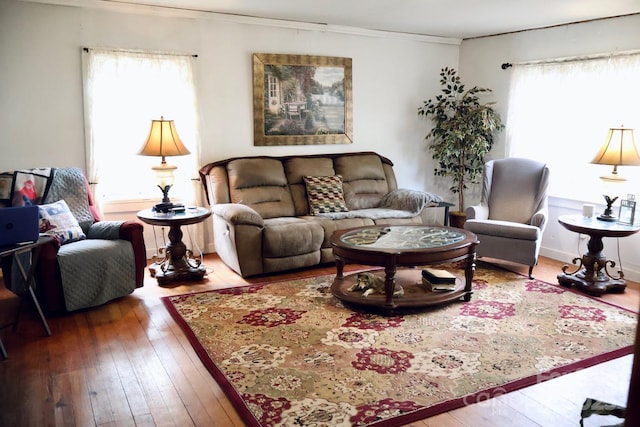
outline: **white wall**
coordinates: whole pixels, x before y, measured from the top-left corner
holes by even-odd
[[[82,47],[108,47],[167,51],[197,54],[197,93],[200,107],[202,148],[198,164],[244,155],[277,155],[364,151],[375,151],[395,161],[399,187],[447,193],[433,184],[432,161],[422,141],[429,127],[416,113],[423,100],[439,89],[438,71],[445,65],[457,66],[460,40],[361,31],[343,32],[325,31],[322,26],[288,24],[256,19],[232,18],[197,12],[168,12],[153,8],[112,4],[95,8],[101,2],[68,0],[69,4],[87,5],[92,7],[79,7],[36,3],[13,0],[0,0],[0,129],[4,130],[0,143],[0,171],[40,166],[85,166],[81,57]],[[348,57],[353,59],[353,144],[270,147],[253,147],[252,78],[252,54],[257,52],[318,55]],[[106,219],[134,219],[139,205],[131,207],[125,212],[109,213]],[[151,232],[146,230],[147,246],[154,246]],[[213,251],[210,241],[205,251]]]
[[[197,54],[198,95],[200,104],[202,149],[199,165],[233,156],[297,154],[370,150],[379,152],[402,166],[396,169],[400,186],[432,190],[430,159],[422,139],[428,130],[426,123],[417,117],[417,109],[425,99],[438,89],[438,71],[445,65],[457,66],[459,45],[449,39],[440,39],[446,43],[434,43],[435,38],[354,35],[316,30],[305,30],[265,25],[221,20],[206,13],[183,13],[170,17],[146,7],[118,7],[118,11],[31,3],[14,0],[0,0],[0,128],[4,129],[0,162],[0,170],[46,165],[55,166],[84,165],[84,146],[81,63],[81,47],[110,47],[172,51]],[[353,58],[353,144],[279,147],[254,147],[252,124],[252,55],[256,52],[323,55]]]
[[[460,55],[460,72],[463,79],[477,85],[493,89],[498,109],[506,123],[508,112],[510,70],[501,70],[501,64],[507,62],[511,63],[633,50],[640,49],[640,15],[623,17],[511,34],[462,41]],[[586,240],[563,228],[557,221],[559,215],[580,213],[583,201],[576,201],[552,199],[550,209],[551,219],[544,235],[542,254],[568,263],[576,256],[586,251]],[[640,281],[640,233],[621,239],[604,239],[604,252],[607,257],[622,262],[626,278],[636,281]],[[506,156],[504,133],[499,137],[491,154],[491,158],[501,158]],[[552,176],[551,179],[573,179],[576,186],[580,185],[580,177],[564,176]],[[477,192],[469,197],[470,202],[480,200]],[[601,213],[605,205],[599,205],[596,210]],[[618,258],[618,243],[620,248],[620,258]]]

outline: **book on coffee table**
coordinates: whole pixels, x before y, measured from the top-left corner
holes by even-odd
[[[456,276],[448,271],[443,269],[427,268],[422,269],[422,277],[434,284],[448,284],[452,283],[455,284]]]
[[[456,276],[446,270],[430,268],[426,268],[422,270],[422,281],[424,286],[431,291],[450,291],[455,289],[456,283]]]

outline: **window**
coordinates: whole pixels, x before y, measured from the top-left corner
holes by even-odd
[[[277,82],[275,77],[269,74],[268,78],[268,82],[269,98],[276,98],[277,96]]]
[[[115,200],[160,199],[162,195],[155,182],[155,176],[150,167],[160,164],[161,158],[137,155],[149,132],[152,119],[163,118],[174,121],[178,133],[191,155],[167,158],[167,162],[177,166],[175,183],[170,192],[171,199],[188,201],[193,199],[193,186],[190,179],[197,175],[198,144],[196,99],[191,55],[164,54],[94,49],[88,49],[83,52],[85,103],[85,122],[88,178],[92,182],[97,182],[94,193],[99,203]]]
[[[506,131],[506,140],[509,156],[533,158],[548,163],[551,173],[549,194],[562,198],[603,203],[602,195],[605,190],[599,176],[611,174],[613,167],[589,164],[605,140],[609,128],[623,126],[636,129],[636,142],[640,143],[640,115],[637,110],[640,97],[640,53],[592,59],[524,65],[516,65],[512,71],[511,92]],[[626,185],[618,187],[615,194],[623,196],[634,192],[640,182],[640,167],[620,166],[619,173],[629,179]]]

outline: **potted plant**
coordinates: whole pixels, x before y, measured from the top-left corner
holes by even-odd
[[[450,177],[453,183],[449,190],[458,195],[458,210],[450,212],[453,226],[458,216],[464,225],[465,218],[464,191],[469,184],[477,183],[482,174],[485,158],[493,146],[495,133],[501,131],[504,127],[498,113],[492,108],[493,102],[481,103],[480,94],[491,92],[490,89],[475,86],[467,90],[454,68],[445,67],[441,71],[441,94],[424,102],[423,106],[418,109],[418,114],[431,120],[434,126],[424,138],[432,152],[432,158],[438,163],[434,171],[436,176]]]

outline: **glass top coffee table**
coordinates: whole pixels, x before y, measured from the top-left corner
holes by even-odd
[[[468,302],[471,297],[476,255],[475,247],[479,243],[475,234],[465,230],[450,227],[415,225],[401,225],[397,226],[368,226],[336,231],[330,239],[336,261],[337,273],[331,288],[333,295],[344,302],[377,308],[389,314],[400,308],[418,308],[461,299]],[[457,261],[465,261],[464,281],[457,277],[454,289],[449,291],[429,291],[422,284],[421,268],[397,268],[439,264]],[[353,263],[384,267],[384,272],[373,270],[372,273],[384,277],[384,292],[365,295],[359,291],[350,290],[358,280],[358,272],[344,277],[343,272],[345,263]],[[393,296],[397,284],[403,287],[404,296]]]

